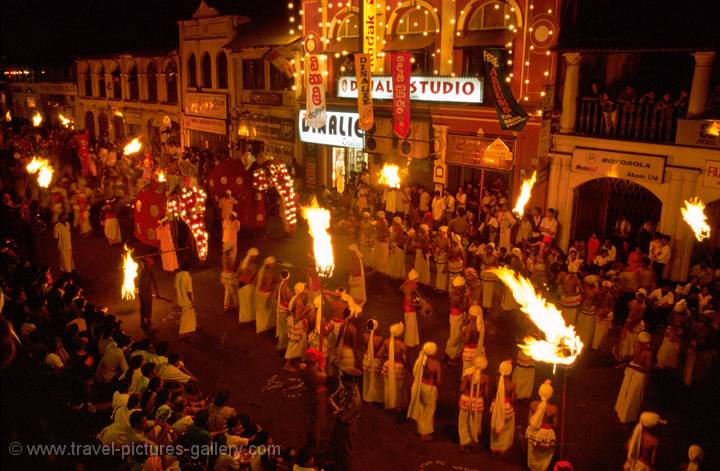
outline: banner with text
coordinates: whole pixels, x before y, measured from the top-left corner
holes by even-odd
[[[485,76],[491,85],[489,88],[495,100],[498,117],[501,128],[505,130],[521,131],[529,119],[528,115],[516,101],[506,80],[506,76],[503,68],[501,55],[498,49],[483,50],[483,60],[485,67]]]
[[[393,52],[391,55],[391,71],[393,91],[393,128],[396,135],[401,138],[406,138],[410,131],[410,100],[411,56],[409,52]]]
[[[374,122],[374,118],[372,98],[372,79],[370,67],[371,61],[371,54],[355,54],[355,58],[356,80],[359,85],[357,94],[358,104],[359,122],[360,128],[367,131],[373,127]]]
[[[605,177],[620,178],[649,183],[663,183],[666,161],[664,156],[647,155],[613,152],[588,148],[577,148],[573,151],[571,166],[572,171],[592,174],[598,177]]]
[[[307,54],[306,74],[307,80],[306,86],[307,94],[307,113],[305,118],[308,126],[315,129],[319,129],[325,126],[326,120],[325,82],[326,78],[324,72],[326,69],[325,57],[315,54]]]
[[[383,18],[385,11],[384,0],[362,0],[362,52],[369,55],[369,67],[372,72],[382,71],[382,58],[379,54],[381,51],[381,44],[378,38],[382,36],[381,30],[383,23]]]

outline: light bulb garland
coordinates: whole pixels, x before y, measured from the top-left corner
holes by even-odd
[[[205,204],[207,197],[206,192],[196,186],[189,188],[182,188],[179,195],[174,196],[168,199],[166,206],[167,213],[170,218],[182,220],[190,229],[195,241],[199,259],[206,260],[208,253],[208,234],[205,228]]]

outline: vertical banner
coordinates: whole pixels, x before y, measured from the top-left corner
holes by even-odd
[[[308,126],[312,128],[317,129],[324,127],[326,123],[325,78],[324,71],[326,70],[325,63],[325,58],[315,54],[309,54],[306,69],[307,110],[306,121]]]
[[[376,4],[376,0],[362,0],[362,53],[370,56],[370,70],[377,71],[376,57],[378,41],[377,40],[377,26],[376,15],[377,9]]]
[[[87,177],[89,173],[89,149],[88,136],[86,132],[75,134],[74,139],[77,146],[77,151],[81,165],[82,173],[83,177]]]
[[[496,110],[501,128],[505,130],[521,131],[529,119],[528,115],[516,101],[508,85],[502,63],[502,58],[498,49],[483,50],[483,58],[485,73],[485,77],[489,82],[491,86],[489,87],[496,103]]]
[[[406,138],[410,130],[410,100],[411,56],[409,52],[393,52],[391,55],[391,67],[393,94],[393,128],[396,135],[401,138]]]
[[[373,127],[374,121],[374,116],[372,98],[372,76],[370,68],[372,57],[370,54],[355,54],[355,58],[356,80],[358,88],[358,103],[359,125],[360,129],[367,131]]]

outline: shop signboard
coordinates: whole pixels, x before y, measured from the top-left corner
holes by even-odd
[[[191,115],[224,120],[227,118],[227,95],[221,94],[187,92],[184,98],[185,102],[185,113]]]
[[[221,135],[226,135],[226,122],[221,120],[204,118],[192,116],[183,116],[183,125],[184,129],[201,131]]]
[[[720,149],[720,119],[681,119],[677,121],[676,144],[682,145],[706,147]]]
[[[307,113],[306,110],[300,110],[298,118],[298,126],[301,142],[321,144],[340,147],[363,148],[365,132],[359,126],[359,114],[354,112],[326,111],[326,124],[318,129],[314,129],[308,125],[306,117]]]
[[[620,178],[649,183],[663,183],[666,161],[666,157],[662,156],[613,152],[588,148],[576,148],[573,153],[571,164],[572,171],[592,174],[598,177],[607,177]]]
[[[483,87],[481,78],[473,76],[454,77],[438,76],[410,76],[410,100],[415,101],[421,101],[467,103],[483,103]],[[393,100],[393,93],[392,76],[372,76],[372,98],[378,100]],[[338,80],[337,89],[337,96],[341,98],[358,98],[358,87],[356,77],[344,76]]]
[[[292,119],[274,118],[273,117],[256,120],[250,120],[250,126],[254,128],[255,132],[255,136],[282,141],[290,143],[294,143],[295,139],[294,132],[294,123]]]
[[[504,141],[499,138],[493,139],[474,136],[465,136],[454,134],[448,134],[447,139],[447,150],[446,159],[448,164],[463,165],[501,170],[512,170],[513,166],[513,153]]]
[[[281,106],[283,103],[283,96],[281,92],[262,92],[254,91],[248,94],[248,103],[253,105],[268,106]]]
[[[720,161],[715,161],[707,160],[705,170],[703,176],[703,186],[715,188],[720,188]]]

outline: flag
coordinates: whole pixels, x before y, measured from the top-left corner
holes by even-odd
[[[483,59],[486,79],[490,84],[490,93],[495,98],[496,110],[501,128],[505,130],[521,131],[529,119],[528,115],[516,101],[508,85],[502,63],[502,58],[498,49],[489,49],[483,51]]]
[[[374,118],[372,98],[372,76],[371,74],[372,54],[355,54],[355,58],[356,80],[358,88],[358,101],[359,127],[366,131],[370,130],[373,126],[374,122]]]
[[[401,138],[406,138],[410,131],[410,89],[411,67],[411,56],[409,52],[393,52],[391,55],[391,67],[393,94],[393,128],[396,135]]]
[[[307,95],[307,111],[305,119],[308,126],[312,128],[317,129],[324,127],[326,123],[325,79],[324,71],[326,70],[325,65],[325,58],[316,54],[307,54],[307,60],[306,73],[307,81],[306,85]]]

